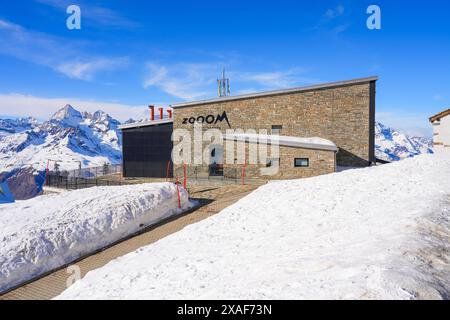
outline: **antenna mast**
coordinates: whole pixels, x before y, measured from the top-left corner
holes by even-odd
[[[219,97],[223,97],[230,96],[231,93],[230,88],[230,82],[229,78],[226,78],[225,73],[225,69],[223,69],[222,72],[222,78],[217,80],[218,86],[218,95]]]

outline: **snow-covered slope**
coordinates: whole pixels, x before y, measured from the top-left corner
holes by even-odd
[[[99,111],[93,114],[79,112],[69,105],[66,105],[49,120],[41,124],[35,124],[28,130],[22,130],[17,133],[8,135],[0,139],[0,172],[10,172],[21,168],[32,167],[38,170],[44,170],[49,159],[59,161],[60,169],[64,170],[77,169],[81,160],[82,167],[91,166],[100,166],[105,163],[121,163],[121,136],[118,128],[119,122],[103,112]]]
[[[407,158],[416,156],[420,154],[433,154],[433,144],[431,139],[420,137],[411,137],[401,132],[386,126],[379,122],[376,122],[375,129],[375,151],[377,158],[387,161],[396,161]]]
[[[97,187],[54,195],[45,196],[0,207],[0,292],[60,266],[71,262],[83,255],[104,247],[164,218],[180,213],[191,206],[187,192],[181,188],[182,209],[178,208],[177,187],[171,183],[158,183],[116,187]]]
[[[105,266],[90,273],[63,293],[59,299],[332,299],[377,299],[448,298],[450,293],[450,262],[448,248],[450,237],[450,154],[444,156],[424,155],[385,165],[348,171],[306,179],[269,183],[213,217],[190,226],[157,242],[115,260]]]
[[[0,140],[6,136],[7,136],[25,131],[30,130],[37,126],[38,124],[37,120],[31,117],[27,118],[13,119],[0,119]]]

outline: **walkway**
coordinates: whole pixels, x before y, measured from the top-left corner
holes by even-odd
[[[181,216],[169,219],[147,229],[142,231],[138,234],[134,235],[96,253],[86,257],[72,264],[78,266],[81,272],[81,277],[83,277],[90,271],[101,267],[114,259],[134,251],[139,248],[155,242],[186,227],[186,226],[207,218],[219,212],[223,209],[231,205],[255,189],[257,186],[252,186],[228,185],[230,186],[212,187],[202,187],[198,186],[190,189],[190,197],[200,201],[201,206]],[[72,275],[66,266],[49,274],[9,292],[2,296],[0,296],[0,300],[44,300],[51,299],[57,296],[65,290],[68,278]]]

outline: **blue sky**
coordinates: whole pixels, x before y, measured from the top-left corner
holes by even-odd
[[[450,3],[444,0],[423,2],[401,1],[257,1],[124,1],[96,1],[19,0],[0,3],[0,114],[4,117],[33,116],[43,120],[67,102],[83,110],[103,109],[120,120],[146,116],[145,106],[152,103],[166,105],[177,102],[216,97],[216,80],[224,66],[231,80],[232,94],[300,86],[376,75],[380,77],[377,89],[377,119],[413,134],[430,135],[431,131],[426,118],[450,106],[450,18]],[[381,7],[382,30],[369,30],[366,26],[366,9],[371,3]],[[66,9],[71,3],[81,7],[81,30],[68,30],[66,26]]]

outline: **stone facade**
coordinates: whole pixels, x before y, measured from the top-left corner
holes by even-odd
[[[339,149],[336,155],[337,165],[344,166],[368,166],[374,159],[374,141],[375,79],[347,84],[314,88],[307,90],[303,90],[278,93],[209,101],[174,106],[174,130],[181,128],[192,131],[194,127],[191,120],[200,118],[203,122],[203,129],[217,128],[224,133],[228,129],[265,129],[271,135],[273,126],[282,126],[280,134],[284,136],[305,137],[320,137],[334,142]],[[311,176],[334,171],[334,152],[280,147],[284,150],[280,153],[281,163],[280,177],[284,178],[302,176]],[[303,154],[311,159],[311,168],[294,168],[292,159]],[[224,119],[216,122],[217,116],[223,116],[225,111],[228,122]]]

